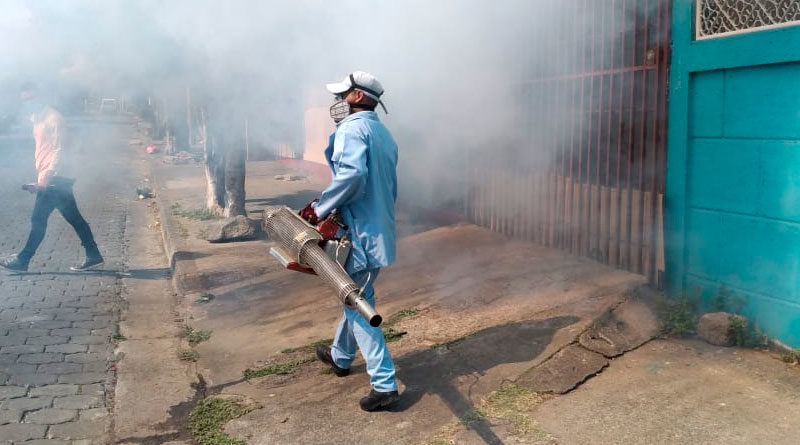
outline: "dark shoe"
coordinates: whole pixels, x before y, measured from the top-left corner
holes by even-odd
[[[15,271],[24,272],[28,270],[28,262],[23,260],[17,255],[13,255],[11,256],[0,260],[0,266],[1,266],[9,270]]]
[[[319,360],[324,363],[330,365],[335,375],[339,377],[344,377],[350,374],[350,369],[346,368],[341,368],[336,365],[332,357],[331,352],[331,348],[327,346],[322,345],[318,345],[316,351],[316,355]]]
[[[360,406],[362,410],[370,412],[375,411],[381,408],[385,408],[395,403],[400,399],[397,391],[385,392],[378,392],[372,389],[368,395],[360,400]]]
[[[90,270],[95,267],[103,263],[104,259],[101,257],[88,257],[83,263],[76,265],[70,267],[70,270],[75,271],[85,271]]]

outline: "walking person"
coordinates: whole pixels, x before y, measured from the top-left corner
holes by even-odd
[[[69,268],[75,271],[83,271],[91,269],[103,263],[103,258],[96,244],[91,229],[77,207],[73,191],[74,180],[68,170],[69,158],[69,147],[64,147],[66,128],[66,124],[62,115],[53,108],[39,102],[35,85],[27,83],[21,87],[20,96],[23,103],[24,117],[32,123],[35,143],[34,159],[37,172],[37,182],[24,185],[22,189],[37,194],[31,219],[31,230],[24,248],[17,254],[0,261],[0,266],[13,271],[27,271],[31,259],[44,238],[50,214],[57,209],[68,223],[73,227],[85,249],[86,256],[83,262]]]
[[[300,214],[314,225],[335,210],[340,214],[348,229],[353,248],[344,268],[355,283],[364,289],[363,297],[374,307],[375,303],[374,283],[381,269],[393,263],[396,255],[395,202],[397,195],[396,169],[398,156],[397,145],[387,128],[381,123],[375,110],[385,89],[375,77],[366,72],[355,71],[341,82],[327,85],[328,91],[335,95],[336,101],[329,111],[338,126],[324,153],[333,174],[332,182],[322,193],[318,202],[312,202]],[[357,311],[345,307],[332,346],[318,346],[316,354],[321,361],[331,366],[336,376],[343,377],[348,375],[358,347],[364,357],[372,388],[368,395],[360,400],[360,407],[366,411],[373,411],[390,406],[399,399],[394,365],[381,329],[370,325]]]

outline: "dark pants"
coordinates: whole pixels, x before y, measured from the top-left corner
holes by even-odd
[[[86,252],[87,258],[95,258],[101,256],[89,226],[80,213],[76,203],[71,184],[58,181],[50,181],[58,183],[37,192],[35,204],[31,220],[31,231],[25,246],[18,256],[21,261],[29,262],[44,238],[46,232],[48,219],[53,210],[57,209],[68,223],[74,228]]]

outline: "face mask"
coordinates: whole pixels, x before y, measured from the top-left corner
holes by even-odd
[[[348,116],[351,112],[350,104],[346,100],[342,98],[338,98],[330,107],[330,115],[337,124],[342,120]]]

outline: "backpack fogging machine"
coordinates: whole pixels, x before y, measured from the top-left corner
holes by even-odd
[[[270,239],[276,242],[276,246],[271,247],[270,252],[286,269],[317,275],[336,292],[339,299],[350,309],[354,309],[374,327],[380,326],[382,318],[363,296],[363,291],[349,276],[344,269],[344,264],[350,252],[351,244],[347,238],[337,238],[340,229],[344,227],[338,215],[333,214],[314,227],[286,206],[268,206],[264,209],[262,225]]]

